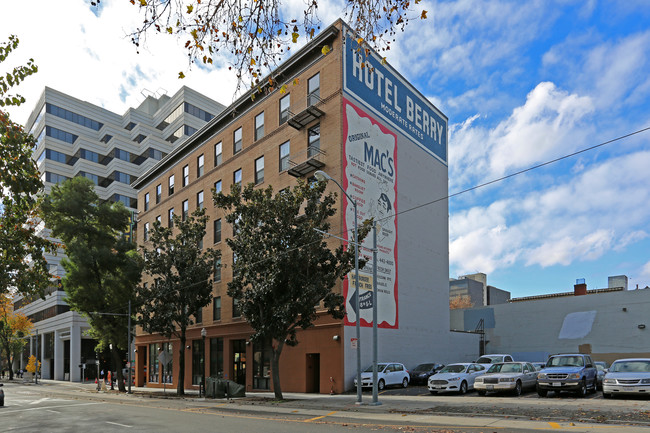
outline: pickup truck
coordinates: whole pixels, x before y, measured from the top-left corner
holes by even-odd
[[[590,356],[585,354],[559,354],[550,356],[546,363],[546,366],[538,372],[536,389],[539,396],[543,397],[547,396],[548,391],[560,392],[561,391],[569,391],[574,392],[580,397],[584,397],[589,392],[595,393],[597,389],[597,370]]]

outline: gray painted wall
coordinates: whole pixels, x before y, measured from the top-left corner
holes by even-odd
[[[562,352],[591,352],[594,359],[610,361],[627,356],[648,356],[650,352],[650,316],[647,309],[650,304],[650,289],[587,294],[583,296],[568,296],[511,303],[476,309],[452,311],[451,326],[461,324],[461,318],[472,330],[478,317],[487,318],[493,317],[493,323],[486,319],[486,338],[488,342],[485,350],[490,353],[511,353],[520,359],[535,361],[548,354]]]

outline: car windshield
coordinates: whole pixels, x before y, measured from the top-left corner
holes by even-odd
[[[490,367],[487,373],[519,373],[522,371],[521,364],[505,364],[501,363],[499,364],[495,364]]]
[[[458,364],[454,365],[449,365],[444,367],[439,373],[461,373],[466,371],[467,366]]]
[[[650,360],[636,360],[634,361],[622,361],[613,363],[608,372],[650,372]]]
[[[377,371],[380,372],[381,372],[386,368],[387,364],[377,364]],[[371,365],[365,369],[364,372],[373,372],[373,365]]]
[[[485,356],[481,357],[475,362],[480,363],[486,364],[491,363],[498,362],[502,360],[502,357],[498,356]]]
[[[412,371],[417,372],[425,372],[433,370],[434,364],[420,364]]]
[[[549,367],[558,367],[563,366],[570,367],[580,367],[584,366],[584,358],[579,356],[556,356],[558,357],[553,357],[549,359],[546,366]]]

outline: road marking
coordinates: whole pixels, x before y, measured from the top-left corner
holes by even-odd
[[[549,424],[551,428],[556,429],[560,429],[561,427],[558,423],[554,422],[548,422],[548,424]]]
[[[32,401],[28,404],[32,405],[41,403],[50,399],[46,397],[36,400]]]
[[[3,414],[14,413],[29,411],[40,410],[45,410],[53,408],[59,408],[63,407],[67,408],[68,407],[79,406],[92,405],[101,404],[104,402],[92,402],[90,403],[86,403],[74,404],[62,406],[63,405],[44,407],[38,407],[32,408],[20,409],[5,411],[2,412]]]
[[[328,416],[332,415],[336,413],[336,411],[333,411],[325,415],[305,420],[304,422],[310,422],[322,419]]]
[[[133,426],[127,425],[126,425],[118,423],[106,421],[106,423],[122,427],[130,428]]]
[[[60,414],[61,412],[49,409],[47,409],[47,411],[53,413]]]

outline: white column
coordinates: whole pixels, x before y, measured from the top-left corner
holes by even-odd
[[[70,382],[81,382],[81,374],[79,366],[81,362],[81,330],[79,324],[73,323],[70,328]]]
[[[45,361],[44,354],[45,356],[45,339],[46,333],[44,332],[39,334],[38,349],[38,359],[41,363],[40,376],[41,379],[51,379],[49,376],[49,363]]]
[[[54,380],[64,380],[64,343],[61,339],[61,330],[56,330],[54,333]]]

